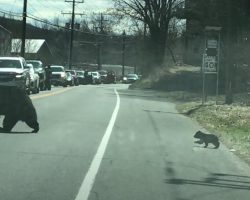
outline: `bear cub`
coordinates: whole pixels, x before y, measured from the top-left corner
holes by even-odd
[[[217,149],[218,147],[219,149],[220,143],[217,136],[216,136],[212,134],[208,134],[204,133],[201,131],[197,131],[194,136],[194,138],[196,138],[201,139],[195,142],[196,143],[201,144],[205,143],[204,149],[205,148],[207,147],[209,143],[211,143],[216,147],[213,147]]]

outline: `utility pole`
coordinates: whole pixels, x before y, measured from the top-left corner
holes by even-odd
[[[125,38],[126,34],[124,29],[122,36],[122,77],[124,77],[125,73]]]
[[[101,58],[102,47],[98,38],[98,35],[96,35],[96,39],[97,55],[97,60],[98,70],[101,70],[102,69],[102,65]],[[98,14],[101,16],[96,20],[99,24],[99,26],[98,27],[94,27],[94,28],[98,33],[98,29],[101,31],[99,31],[102,35],[104,32],[104,22],[109,21],[105,19],[104,18],[104,14],[102,13]]]
[[[26,30],[26,25],[27,9],[27,0],[24,0],[23,7],[23,16],[22,31],[22,36],[21,51],[21,56],[24,57],[25,55],[25,46]]]
[[[67,2],[71,2],[72,4],[72,11],[71,15],[72,13],[71,22],[71,26],[70,41],[69,54],[68,65],[70,70],[72,67],[72,63],[73,47],[74,33],[74,29],[75,13],[75,4],[78,3],[83,3],[83,0],[81,1],[71,0],[73,1],[69,0],[64,1]]]
[[[229,0],[231,1],[228,1],[226,6],[227,12],[227,23],[226,46],[227,44],[226,53],[226,71],[225,76],[226,74],[225,91],[225,103],[228,104],[232,104],[233,102],[233,66],[233,50],[235,42],[234,38],[235,36],[233,29],[236,29],[237,31],[237,27],[233,26],[236,24],[233,24],[233,15],[233,5],[232,5],[234,1],[233,0]]]
[[[97,58],[98,70],[101,70],[102,69],[101,58],[101,44],[99,43],[95,44],[97,45]]]
[[[104,22],[110,21],[106,19],[105,20],[104,15],[105,15],[107,14],[99,13],[92,13],[95,15],[99,15],[100,17],[95,20],[99,23],[99,26],[94,28],[97,30],[98,33],[98,27],[100,31],[100,33],[104,33]]]

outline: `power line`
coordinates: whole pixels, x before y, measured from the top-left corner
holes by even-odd
[[[0,13],[2,13],[10,16],[15,17],[21,18],[22,16],[22,14],[21,13],[17,13],[13,12],[0,9]]]
[[[78,3],[83,3],[83,0],[82,1],[70,0],[65,0],[65,2],[69,2],[72,3],[72,11],[71,15],[72,13],[71,22],[71,27],[70,42],[69,53],[69,57],[68,61],[69,69],[71,69],[72,62],[73,50],[73,45],[74,35],[74,31],[75,15],[76,15],[75,12],[75,4]]]
[[[58,25],[51,22],[46,19],[40,19],[39,17],[29,14],[28,13],[26,17],[33,20],[49,25],[54,27],[66,30],[71,30],[71,28],[67,28],[63,26]],[[120,37],[120,35],[110,34],[109,35],[105,34],[97,33],[93,33],[81,30],[75,29],[73,30],[76,32],[77,32],[81,33],[95,36],[110,37]],[[22,18],[22,17],[21,13],[8,13],[10,12],[2,9],[0,9],[0,13],[1,13],[14,17]]]

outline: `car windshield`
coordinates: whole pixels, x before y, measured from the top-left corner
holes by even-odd
[[[18,60],[0,60],[0,68],[22,68],[21,62]]]
[[[52,73],[53,72],[63,72],[65,70],[61,67],[51,66]]]
[[[68,72],[73,75],[77,74],[74,72],[76,71],[73,71],[69,70],[71,71],[67,70],[65,71]]]
[[[250,0],[0,0],[0,200],[250,200]],[[31,74],[26,61],[36,68],[41,61],[43,67]],[[24,70],[10,68],[23,66]]]
[[[79,75],[83,76],[84,74],[84,72],[77,72],[77,75]]]
[[[135,74],[130,74],[126,76],[129,78],[137,78],[139,77]]]
[[[99,74],[102,75],[107,75],[107,72],[105,71],[99,71]]]
[[[34,61],[25,61],[28,63],[32,64],[35,69],[40,68],[42,67],[41,63]]]

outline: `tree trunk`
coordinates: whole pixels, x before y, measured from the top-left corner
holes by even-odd
[[[161,32],[160,30],[153,30],[152,32],[151,30],[150,44],[150,48],[147,50],[152,53],[151,54],[152,67],[158,67],[162,66],[164,59],[165,54],[166,38],[166,34]]]
[[[228,15],[227,24],[226,46],[226,66],[225,89],[225,103],[228,104],[232,104],[233,102],[233,79],[234,73],[233,75],[234,61],[233,57],[234,53],[233,48],[235,47],[234,45],[236,36],[233,30],[233,20],[234,20],[232,16],[233,9],[232,2],[233,4],[232,0],[227,2],[227,11]]]

